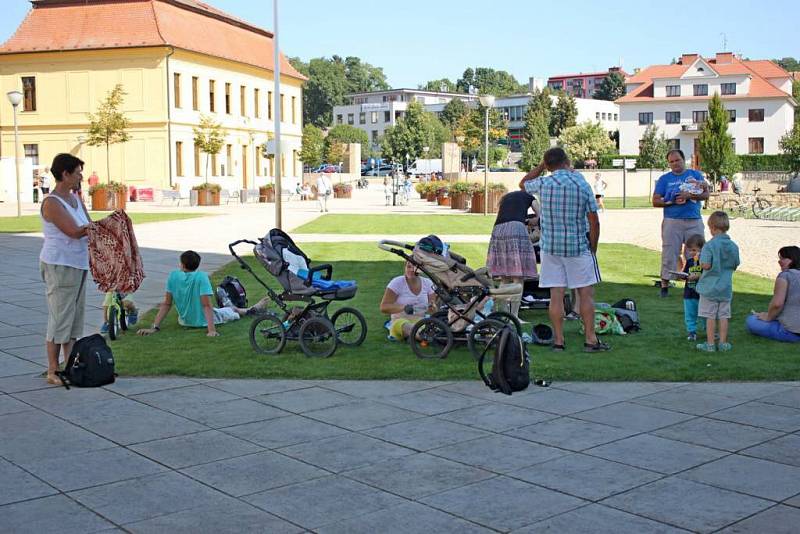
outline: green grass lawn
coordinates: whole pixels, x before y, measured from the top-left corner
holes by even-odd
[[[496,216],[492,214],[488,215],[455,213],[436,215],[398,214],[351,215],[345,214],[327,214],[320,217],[295,229],[293,233],[356,234],[371,234],[391,236],[399,233],[413,235],[422,235],[433,234],[452,235],[491,234]]]
[[[23,233],[42,232],[42,227],[41,220],[39,215],[25,215],[21,217],[0,217],[0,233]],[[204,213],[133,213],[127,212],[134,224],[148,223],[175,220],[188,219],[206,216]],[[103,212],[89,211],[92,220],[98,220],[107,216],[112,212]]]
[[[387,341],[378,305],[388,280],[402,272],[402,262],[395,256],[367,243],[308,244],[303,247],[312,259],[333,263],[335,278],[359,280],[359,292],[352,301],[331,303],[331,311],[344,304],[359,308],[367,318],[369,331],[365,343],[359,348],[342,347],[329,359],[306,359],[296,342],[289,342],[280,356],[261,356],[251,350],[248,339],[249,318],[220,327],[220,338],[206,338],[204,329],[179,328],[173,311],[162,324],[162,331],[150,337],[127,336],[111,344],[117,358],[118,372],[123,375],[180,375],[200,377],[232,377],[336,379],[477,379],[476,365],[465,346],[452,351],[446,360],[424,361],[416,358],[407,344]],[[734,350],[728,353],[700,353],[685,338],[682,307],[682,291],[674,290],[668,299],[659,298],[651,280],[658,272],[659,254],[629,245],[601,245],[599,255],[604,281],[598,288],[598,301],[613,303],[620,298],[634,298],[639,305],[643,331],[626,336],[607,336],[614,349],[610,353],[590,355],[581,352],[583,340],[577,322],[566,322],[566,353],[556,354],[545,348],[531,346],[534,375],[556,380],[645,380],[668,381],[753,380],[800,380],[796,346],[759,339],[744,332],[744,318],[751,308],[766,309],[773,281],[746,274],[736,274],[731,334]],[[265,293],[261,287],[236,264],[231,264],[212,276],[215,285],[227,274],[238,276],[246,286],[252,303]],[[454,244],[452,249],[466,256],[473,267],[484,263],[486,246],[482,244]],[[522,318],[534,323],[547,322],[546,311],[524,312]],[[255,273],[273,283],[272,277],[258,265]],[[147,327],[154,317],[152,310],[140,322]]]
[[[651,197],[627,197],[625,204],[625,209],[652,208]],[[604,205],[606,209],[623,209],[623,197],[604,197]]]

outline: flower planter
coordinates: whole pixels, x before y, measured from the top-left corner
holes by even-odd
[[[438,196],[437,198],[437,202],[439,206],[450,206],[451,202],[451,201],[450,197],[446,196]]]
[[[114,201],[114,209],[118,209],[125,210],[128,197],[127,187],[124,191],[115,192],[113,197]]]
[[[495,213],[497,212],[500,200],[505,193],[501,191],[489,191],[488,198],[488,208],[487,213]],[[472,194],[472,204],[470,212],[473,213],[484,213],[484,192],[477,192]]]
[[[270,187],[271,188],[261,187],[259,189],[259,203],[270,203],[275,201],[275,197],[274,188]]]
[[[91,194],[92,204],[92,211],[110,211],[113,201],[109,194],[109,191],[105,189],[98,189]]]
[[[197,201],[198,206],[215,206],[220,204],[220,191],[204,190],[198,190]]]
[[[348,199],[352,198],[352,191],[340,191],[334,190],[334,194],[333,197],[336,198],[341,198]]]
[[[435,192],[431,192],[426,194],[426,200],[429,202],[436,202],[437,200],[437,196]]]
[[[457,209],[461,210],[466,209],[467,197],[467,193],[450,193],[449,197],[450,199],[450,205],[451,209]]]

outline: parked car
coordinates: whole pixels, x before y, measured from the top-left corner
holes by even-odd
[[[362,170],[362,176],[386,176],[391,175],[395,168],[392,164],[382,164],[378,166],[373,168],[366,167],[368,168]]]
[[[323,164],[316,168],[310,172],[317,173],[341,173],[341,166],[337,165],[329,164]]]
[[[491,168],[490,166],[490,172],[518,172],[518,169],[509,167],[495,168]]]

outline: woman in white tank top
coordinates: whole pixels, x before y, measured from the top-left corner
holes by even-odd
[[[46,346],[48,361],[47,382],[60,385],[60,380],[55,374],[58,369],[59,350],[63,352],[64,358],[68,358],[73,342],[82,335],[84,318],[86,280],[89,267],[87,229],[90,220],[89,215],[79,193],[82,179],[83,161],[69,154],[59,154],[54,158],[51,168],[55,181],[55,186],[50,194],[45,197],[41,206],[44,240],[40,256],[40,272],[47,287],[48,319]]]

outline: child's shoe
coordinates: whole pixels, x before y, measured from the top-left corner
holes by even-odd
[[[100,333],[103,334],[107,334],[109,330],[109,325],[107,321],[103,323],[100,328]]]
[[[714,344],[710,344],[706,342],[702,343],[700,343],[696,345],[696,349],[702,352],[716,352],[716,347]]]
[[[138,321],[138,310],[133,311],[129,312],[126,315],[126,321],[128,326],[132,326],[136,324]]]
[[[666,287],[661,287],[660,290],[660,295],[659,293],[660,298],[667,298],[669,295],[668,288]]]
[[[687,336],[687,340],[690,341],[695,341],[697,340],[697,336],[696,332],[689,332]]]
[[[732,350],[732,344],[727,342],[723,343],[719,343],[718,348],[719,352],[726,352]]]

